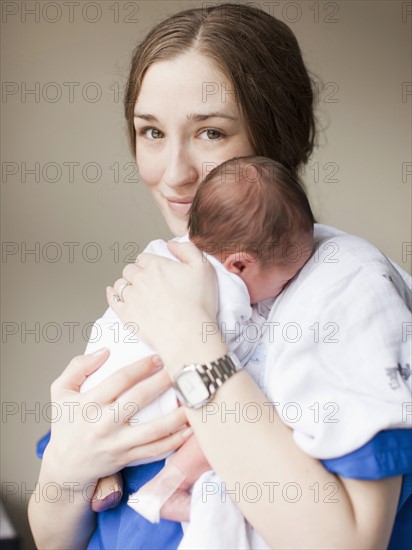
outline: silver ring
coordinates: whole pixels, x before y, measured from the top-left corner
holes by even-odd
[[[131,283],[127,282],[124,282],[120,288],[119,288],[118,292],[118,296],[120,301],[124,302],[123,294],[124,290],[128,285],[129,287]]]
[[[113,301],[116,303],[122,301],[118,295],[116,294],[114,294],[113,297]]]

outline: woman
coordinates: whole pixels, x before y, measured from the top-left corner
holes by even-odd
[[[155,456],[179,447],[191,433],[186,424],[188,419],[210,463],[229,488],[243,487],[252,480],[261,488],[273,482],[283,487],[292,482],[305,489],[304,496],[291,506],[290,499],[274,499],[269,490],[255,503],[240,491],[237,503],[243,515],[272,548],[386,548],[392,531],[402,485],[402,475],[410,472],[404,461],[389,471],[377,468],[374,477],[366,479],[361,467],[352,475],[339,464],[325,465],[297,445],[291,429],[267,404],[267,398],[247,372],[236,373],[219,388],[212,403],[220,409],[233,410],[237,404],[257,403],[263,415],[258,423],[251,423],[242,414],[238,421],[222,421],[220,414],[210,415],[205,423],[201,412],[183,406],[163,419],[130,430],[127,423],[113,422],[113,403],[118,402],[119,421],[128,415],[127,402],[143,406],[170,386],[172,377],[188,362],[204,363],[225,355],[226,347],[217,333],[201,343],[201,326],[215,321],[215,287],[211,273],[191,245],[170,248],[184,263],[173,266],[148,256],[140,257],[138,266],[128,266],[113,288],[108,290],[108,301],[123,321],[138,321],[146,341],[156,349],[169,370],[169,375],[157,358],[126,367],[85,395],[77,393],[84,379],[107,359],[107,349],[94,356],[76,357],[52,386],[52,401],[75,403],[73,417],[55,424],[43,460],[39,480],[40,486],[52,481],[61,484],[64,498],[54,504],[43,498],[30,500],[29,516],[36,541],[41,548],[85,548],[103,548],[176,548],[181,536],[180,525],[164,521],[157,529],[148,526],[122,504],[118,510],[98,515],[98,525],[85,494],[91,496],[98,478],[113,473],[137,458]],[[124,103],[132,146],[141,173],[172,232],[177,236],[186,232],[186,215],[201,178],[212,167],[232,157],[256,154],[272,157],[296,173],[312,153],[315,133],[312,87],[295,38],[285,25],[260,10],[234,4],[212,8],[193,10],[177,14],[155,28],[135,51]],[[125,482],[130,493],[161,469],[162,463],[124,471]],[[100,404],[102,419],[94,425],[75,412],[91,401]],[[310,486],[334,487],[339,497],[332,507],[325,499],[314,499]],[[359,444],[367,459],[377,454],[372,435],[370,448],[367,440]],[[131,283],[123,292],[124,302],[114,301],[114,294],[126,282]],[[392,438],[395,457],[400,441]],[[400,429],[384,432],[389,438]]]

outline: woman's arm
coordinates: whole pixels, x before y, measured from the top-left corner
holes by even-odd
[[[301,451],[292,438],[292,432],[278,416],[263,394],[246,372],[239,372],[219,389],[212,403],[199,410],[187,410],[188,418],[207,458],[226,485],[226,489],[239,506],[243,514],[273,548],[386,548],[393,524],[401,485],[400,477],[374,481],[343,480],[327,471],[320,462]],[[171,251],[185,263],[178,264],[142,255],[137,266],[129,265],[124,269],[124,277],[133,283],[125,294],[125,303],[112,304],[113,291],[108,289],[108,300],[123,322],[140,320],[140,331],[158,351],[172,377],[187,362],[206,362],[222,356],[227,350],[219,333],[205,337],[205,327],[216,320],[216,295],[213,291],[214,274],[193,246],[171,243]],[[262,414],[258,422],[248,422],[247,417],[240,412],[247,403],[256,404]],[[334,503],[324,497],[334,491]],[[315,486],[321,491],[319,499],[315,498]],[[162,315],[157,314],[162,306]]]
[[[63,413],[59,421],[52,424],[51,439],[45,451],[40,472],[38,490],[32,495],[29,505],[29,519],[36,545],[43,549],[63,550],[85,548],[95,526],[95,515],[91,510],[91,501],[98,478],[117,472],[133,460],[155,456],[176,449],[188,438],[185,413],[181,407],[163,418],[132,427],[127,423],[130,416],[130,403],[141,409],[170,386],[170,380],[165,370],[158,371],[162,366],[151,358],[147,358],[119,370],[93,389],[84,393],[79,393],[79,389],[86,377],[104,363],[110,353],[105,349],[93,354],[74,358],[62,374],[53,384],[51,390],[51,402],[55,403]],[[58,487],[62,497],[58,500],[48,497],[47,487]],[[87,407],[93,402],[93,414]],[[99,413],[99,420],[95,422],[96,409]]]
[[[53,458],[48,459],[48,449],[46,449],[44,456],[38,481],[38,491],[31,496],[28,509],[29,520],[36,546],[43,549],[85,549],[95,526],[95,513],[91,511],[90,502],[84,499],[82,488],[75,489],[69,484],[73,476],[65,476],[58,482],[60,473],[55,471]],[[49,486],[46,484],[59,485],[61,498],[57,501],[44,498],[42,488]]]
[[[199,410],[186,409],[187,417],[206,456],[245,516],[272,548],[355,549],[386,549],[394,521],[401,486],[401,477],[372,481],[343,479],[327,471],[320,462],[304,453],[294,442],[291,429],[281,420],[264,395],[245,371],[241,371],[224,384],[216,394],[212,405]],[[208,339],[207,351],[203,343],[199,346],[195,361],[206,361],[215,359],[227,352],[217,334],[215,340]],[[181,346],[170,354],[170,360],[165,356],[165,362],[171,374],[179,370],[188,359],[185,347]],[[249,402],[263,414],[258,422],[250,422],[242,411]],[[315,490],[319,490],[319,499],[315,498]]]
[[[272,548],[312,548],[316,549],[349,548],[386,548],[391,533],[401,486],[401,478],[397,477],[376,481],[341,479],[327,471],[320,462],[301,451],[292,438],[292,432],[268,404],[265,397],[246,372],[240,372],[219,389],[209,415],[204,411],[187,410],[187,416],[206,455],[244,515]],[[246,403],[253,403],[263,414],[257,423],[247,422],[247,415],[230,413],[230,411],[242,410]],[[222,411],[226,411],[225,422],[222,422]],[[320,497],[315,498],[317,490]]]

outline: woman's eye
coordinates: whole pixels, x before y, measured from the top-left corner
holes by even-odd
[[[143,136],[150,140],[155,140],[159,139],[163,137],[163,133],[159,130],[155,128],[151,127],[144,127],[139,131],[139,135]]]
[[[222,137],[223,137],[223,133],[220,131],[215,129],[209,128],[201,133],[200,135],[203,136],[207,136],[202,138],[203,139],[212,140],[216,140]]]

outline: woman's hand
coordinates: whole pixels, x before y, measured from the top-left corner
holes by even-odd
[[[180,262],[149,254],[142,254],[138,256],[136,263],[127,265],[123,271],[123,278],[116,281],[113,288],[109,287],[107,291],[108,303],[123,322],[139,326],[139,335],[159,353],[165,361],[179,348],[204,343],[206,323],[215,323],[218,308],[216,275],[213,268],[198,249],[191,243],[178,243],[170,240],[168,247]],[[115,299],[120,291],[123,301]],[[126,283],[130,284],[121,290]]]
[[[45,452],[44,460],[53,465],[54,480],[61,484],[70,480],[76,483],[81,489],[86,484],[90,484],[90,498],[98,478],[117,472],[127,464],[137,459],[155,456],[176,449],[188,438],[185,413],[181,407],[164,417],[139,425],[130,426],[128,421],[130,417],[171,386],[171,381],[159,358],[149,357],[120,369],[94,388],[84,393],[79,392],[80,387],[87,377],[104,363],[110,352],[104,348],[93,354],[75,357],[57,380],[51,386],[51,401],[61,413],[60,421],[52,423],[51,440]]]
[[[38,490],[33,494],[29,504],[29,519],[37,547],[52,550],[85,549],[95,526],[95,514],[91,509],[91,501],[98,478],[114,473],[130,462],[142,458],[149,458],[177,449],[192,433],[187,427],[185,413],[182,407],[163,417],[143,424],[130,426],[128,420],[136,411],[136,407],[143,407],[171,386],[170,378],[157,357],[149,357],[120,369],[91,390],[80,394],[80,387],[87,377],[107,360],[109,352],[106,348],[92,354],[75,357],[56,381],[51,386],[51,402],[59,417],[52,424],[51,439],[44,453],[38,483]],[[50,500],[45,487],[59,487],[60,498]]]

